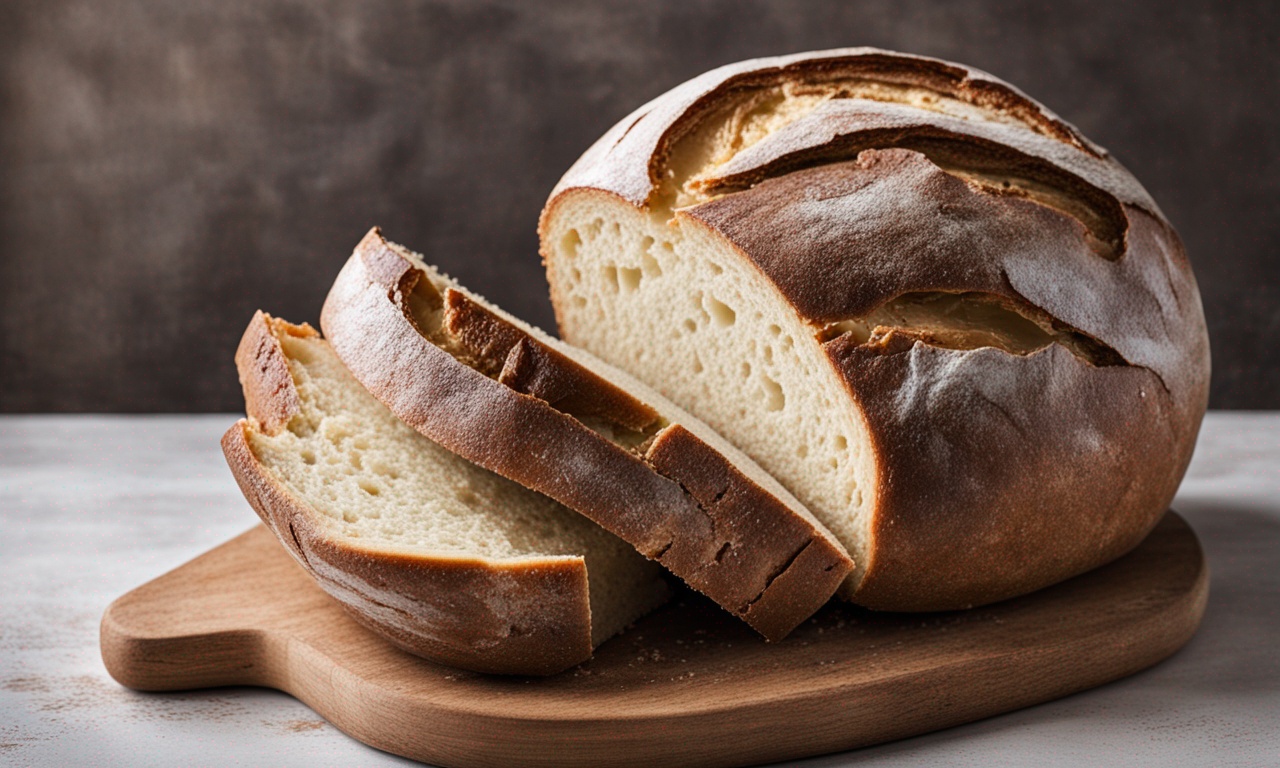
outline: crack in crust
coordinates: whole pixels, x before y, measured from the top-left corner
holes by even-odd
[[[1080,221],[1089,248],[1102,258],[1113,261],[1125,253],[1128,222],[1118,198],[1049,161],[1013,149],[998,142],[930,127],[875,129],[843,134],[824,144],[793,152],[751,169],[725,175],[712,175],[691,179],[686,186],[703,200],[752,188],[763,181],[806,168],[854,159],[865,150],[904,149],[921,153],[938,168],[969,183],[974,188],[987,194],[1019,197],[1039,204]]]
[[[992,347],[1019,356],[1033,354],[1052,344],[1059,344],[1081,359],[1096,367],[1131,364],[1113,348],[1025,301],[1016,301],[1006,296],[983,292],[920,291],[900,294],[864,316],[825,324],[815,336],[823,344],[848,334],[854,342],[881,353],[891,354],[918,341],[936,347],[958,350]]]
[[[768,590],[776,580],[788,571],[792,566],[809,548],[814,542],[810,541],[805,543],[793,553],[774,571],[767,577],[764,588],[753,598],[744,605],[738,612],[742,613],[748,613],[760,599],[764,597]]]
[[[693,102],[659,140],[649,164],[650,178],[658,197],[672,197],[689,174],[680,172],[690,165],[689,141],[729,128],[727,148],[735,152],[749,146],[753,128],[777,129],[825,101],[855,98],[903,104],[968,119],[984,119],[1015,126],[1062,143],[1097,159],[1106,155],[1071,126],[1010,86],[986,77],[984,73],[933,60],[865,49],[826,57],[808,57],[777,66],[749,69],[724,79]],[[798,103],[801,108],[771,121],[788,102]]]

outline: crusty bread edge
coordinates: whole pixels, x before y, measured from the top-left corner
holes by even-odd
[[[226,460],[246,499],[291,555],[331,595],[340,601],[356,620],[404,650],[432,661],[479,672],[537,675],[553,674],[590,658],[592,650],[587,568],[583,557],[565,556],[500,560],[481,557],[442,556],[363,546],[331,533],[316,510],[285,487],[254,454],[248,434],[264,423],[260,417],[271,416],[282,429],[297,410],[298,397],[278,343],[271,331],[272,318],[259,311],[247,329],[236,359],[250,404],[251,419],[237,421],[220,441]],[[307,326],[289,326],[300,335],[317,335]]]

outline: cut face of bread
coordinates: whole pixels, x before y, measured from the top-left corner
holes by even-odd
[[[826,602],[853,566],[842,546],[775,480],[709,428],[633,378],[512,318],[429,267],[417,255],[386,241],[376,229],[359,244],[329,293],[320,322],[336,353],[362,384],[407,424],[465,458],[554,498],[607,528],[770,638],[779,640]]]
[[[250,418],[235,425],[223,440],[228,460],[249,501],[299,562],[361,621],[402,647],[431,660],[479,671],[530,674],[550,674],[589,658],[592,648],[665,600],[668,591],[658,569],[617,538],[554,501],[465,461],[404,425],[355,381],[324,340],[307,326],[295,326],[259,313],[249,327],[237,357]]]
[[[1146,191],[1123,167],[1067,123],[1008,84],[962,65],[872,49],[849,49],[751,61],[720,68],[675,88],[618,123],[557,184],[540,222],[541,247],[562,337],[641,379],[708,423],[774,475],[840,539],[858,564],[841,593],[872,608],[944,611],[1016,596],[1098,566],[1137,545],[1166,509],[1187,466],[1207,399],[1209,355],[1199,294],[1180,241]]]

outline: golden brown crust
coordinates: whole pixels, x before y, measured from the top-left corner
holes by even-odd
[[[745,620],[769,639],[780,639],[827,600],[853,563],[825,532],[756,485],[721,456],[719,470],[739,490],[706,507],[680,484],[712,471],[717,453],[699,440],[672,431],[658,454],[670,476],[537,397],[520,392],[468,365],[426,337],[420,323],[413,321],[409,293],[425,276],[373,229],[359,245],[330,291],[320,323],[334,349],[359,381],[408,425],[466,459],[541,492],[592,519]],[[794,558],[795,553],[810,541],[821,542],[814,552],[824,557]],[[599,380],[595,373],[585,370],[572,376],[577,387]],[[502,336],[517,328],[490,313],[469,316],[503,323]],[[555,366],[581,367],[563,355],[555,356]],[[527,334],[521,342],[535,349],[546,346]],[[780,579],[777,568],[805,570]],[[457,314],[454,323],[464,323],[467,315]]]
[[[718,589],[739,606],[737,613],[766,637],[782,638],[794,627],[794,616],[808,617],[829,596],[839,587],[851,570],[851,559],[839,544],[827,537],[814,536],[809,526],[798,525],[792,516],[750,513],[775,508],[778,502],[769,493],[751,481],[721,453],[678,424],[658,432],[645,454],[645,460],[658,472],[677,481],[713,521],[724,542],[707,565],[718,582]],[[740,558],[761,559],[768,573],[763,591],[738,575]],[[773,544],[767,551],[758,546],[764,540]]]
[[[275,334],[286,333],[301,337],[319,336],[308,324],[294,325],[280,321],[259,310],[255,314],[242,337],[234,357],[245,400],[247,415],[257,421],[263,431],[268,434],[274,434],[287,425],[291,418],[300,411],[299,398],[286,359]]]
[[[475,367],[511,389],[543,400],[557,410],[574,416],[599,418],[635,431],[646,430],[658,420],[657,412],[624,390],[538,341],[457,290],[450,288],[444,294],[444,328],[475,363]]]
[[[885,610],[953,609],[1021,594],[1092,568],[1132,548],[1166,509],[1189,462],[1208,397],[1209,346],[1198,291],[1179,238],[1139,183],[1103,150],[1011,86],[958,65],[878,51],[818,52],[731,65],[679,86],[622,122],[582,157],[555,189],[539,222],[545,261],[549,223],[568,199],[581,195],[608,196],[641,208],[654,206],[671,150],[703,118],[763,86],[852,76],[919,85],[977,104],[995,105],[1025,125],[1020,127],[858,99],[831,100],[737,154],[695,185],[713,197],[674,212],[681,224],[709,228],[760,272],[813,328],[870,430],[876,464],[878,496],[872,515],[870,561],[855,600]],[[970,293],[1041,319],[1081,343],[1017,355],[1000,349],[945,349],[928,330],[885,328],[862,341],[839,329],[898,298],[928,293]]]
[[[427,555],[361,546],[329,530],[320,514],[284,486],[254,454],[249,437],[258,426],[241,419],[222,438],[223,453],[246,499],[294,558],[360,622],[408,652],[439,663],[481,672],[539,675],[555,673],[588,659],[592,651],[587,569],[583,558],[570,556],[505,560]],[[236,356],[247,399],[252,391],[258,412],[279,415],[296,406],[297,394],[284,362],[284,357],[273,331],[315,336],[314,329],[285,323],[258,312],[247,330],[242,348],[256,353]]]
[[[827,353],[846,377],[850,391],[862,407],[880,467],[870,560],[855,601],[874,609],[919,611],[946,610],[984,604],[1033,591],[1108,562],[1134,548],[1167,510],[1190,455],[1172,401],[1152,371],[1130,366],[1093,367],[1056,344],[1023,358],[992,348],[953,351],[910,342],[883,352],[842,337],[826,344]]]

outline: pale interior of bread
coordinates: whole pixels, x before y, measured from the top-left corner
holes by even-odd
[[[401,422],[351,376],[324,340],[281,334],[281,341],[301,402],[301,411],[275,436],[250,430],[250,445],[256,457],[291,491],[310,506],[319,522],[334,535],[368,547],[441,558],[481,559],[506,565],[555,557],[583,557],[587,564],[593,641],[596,645],[656,605],[655,592],[663,589],[657,568],[617,537],[552,500],[483,469],[442,448]]]
[[[846,582],[846,595],[861,580],[869,552],[867,511],[873,508],[875,466],[864,423],[831,365],[812,341],[816,329],[803,322],[772,285],[699,226],[646,213],[605,195],[581,194],[563,197],[545,235],[548,272],[564,337],[654,387],[663,395],[696,415],[748,455],[799,499],[853,555],[857,567]]]

